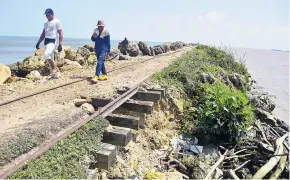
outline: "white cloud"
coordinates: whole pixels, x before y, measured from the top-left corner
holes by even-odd
[[[210,11],[212,12],[208,12],[203,15],[199,16],[199,20],[202,21],[221,21],[225,20],[226,16],[225,12],[221,11]]]

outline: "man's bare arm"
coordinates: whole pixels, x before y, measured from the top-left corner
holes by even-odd
[[[63,33],[62,29],[60,29],[58,30],[59,36],[59,44],[62,45],[63,39]]]
[[[39,44],[44,40],[45,36],[45,30],[43,28],[42,34],[40,36],[38,43]]]

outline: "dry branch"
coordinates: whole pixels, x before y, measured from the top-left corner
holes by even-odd
[[[271,158],[270,159],[264,166],[260,168],[252,178],[253,179],[262,179],[268,172],[272,170],[279,161],[281,157],[282,156],[275,156]],[[283,152],[283,142],[288,135],[288,133],[284,135],[283,136],[276,140],[276,149],[274,154],[282,154]]]
[[[284,169],[286,164],[287,156],[282,156],[280,160],[277,168],[275,172],[271,175],[270,179],[278,179],[281,174],[282,173]]]
[[[212,176],[216,168],[222,163],[226,156],[228,152],[228,150],[226,150],[224,154],[220,156],[219,160],[212,166],[207,175],[205,178],[206,179],[210,179]]]

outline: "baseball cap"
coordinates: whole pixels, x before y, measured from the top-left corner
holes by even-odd
[[[46,9],[44,14],[53,14],[54,13],[52,9],[51,8],[47,8],[49,9]]]

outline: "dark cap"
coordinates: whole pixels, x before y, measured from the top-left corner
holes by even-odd
[[[48,8],[49,9],[46,9],[44,14],[53,14],[54,13],[52,9]]]

